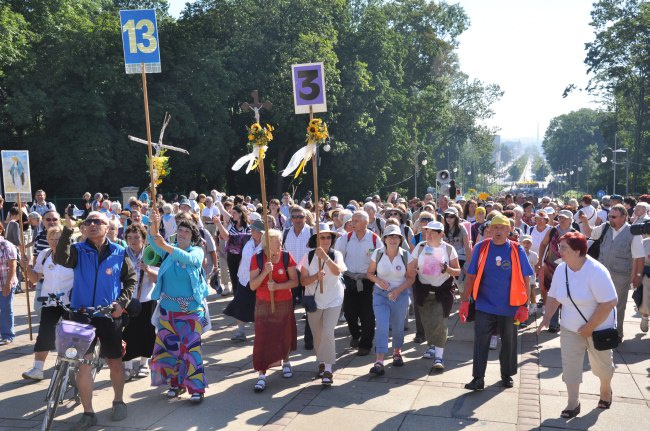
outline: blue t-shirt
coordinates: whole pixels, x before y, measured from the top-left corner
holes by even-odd
[[[502,245],[496,245],[492,242],[489,249],[476,301],[476,309],[484,312],[502,316],[514,316],[518,307],[509,305],[510,301],[510,284],[512,273],[511,251],[510,240]],[[529,262],[522,246],[518,245],[519,259],[523,277],[532,276],[534,271]],[[481,247],[477,245],[474,249],[468,272],[474,275],[478,273],[478,260]]]

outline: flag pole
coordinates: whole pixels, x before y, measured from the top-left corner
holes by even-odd
[[[27,312],[29,331],[30,341],[34,340],[33,339],[33,335],[31,313],[31,308],[29,292],[31,287],[31,283],[27,275],[27,269],[22,263],[22,258],[20,262],[22,269],[24,275],[26,280],[26,289],[25,289],[27,308]],[[24,237],[23,233],[24,231],[22,204],[21,200],[20,193],[17,193],[17,200],[19,211],[20,237],[20,250],[21,256],[26,256],[25,251]]]

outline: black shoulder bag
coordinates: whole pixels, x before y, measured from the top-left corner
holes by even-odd
[[[614,327],[606,329],[594,331],[592,333],[592,338],[595,349],[600,351],[612,349],[616,348],[619,343],[619,338],[617,329]],[[565,271],[567,295],[583,319],[587,322],[588,321],[572,299],[569,288],[568,275],[568,269],[565,263]],[[614,309],[615,324],[616,326],[616,309]]]
[[[600,254],[600,250],[601,244],[610,226],[608,222],[605,222],[605,225],[601,233],[600,237],[596,240],[595,239],[588,249],[587,254],[593,258],[598,260]]]

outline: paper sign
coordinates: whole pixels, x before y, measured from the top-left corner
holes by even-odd
[[[126,74],[142,73],[142,63],[144,63],[146,73],[160,73],[161,69],[160,52],[156,16],[155,9],[145,9],[141,10],[120,10],[120,17]]]
[[[294,105],[296,114],[304,114],[310,112],[311,105],[313,112],[327,112],[325,84],[324,67],[322,62],[314,63],[292,65],[292,75],[294,94]]]
[[[32,200],[31,189],[31,184],[29,162],[29,152],[25,150],[20,151],[4,150],[0,153],[2,164],[2,169],[5,199],[8,202],[16,202],[19,192],[22,201],[27,202]]]

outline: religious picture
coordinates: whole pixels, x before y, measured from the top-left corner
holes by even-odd
[[[6,150],[1,152],[3,180],[4,186],[4,194],[11,194],[18,193],[25,194],[31,194],[31,186],[29,166],[29,155],[28,151],[14,151]]]

